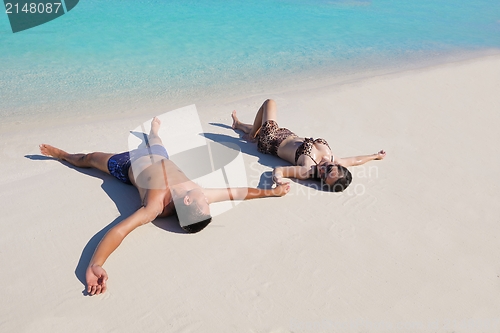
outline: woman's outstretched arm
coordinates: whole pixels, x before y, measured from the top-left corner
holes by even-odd
[[[386,157],[386,153],[384,150],[380,150],[379,152],[374,154],[368,155],[357,156],[344,158],[335,159],[335,162],[345,167],[356,166],[361,165],[373,160],[381,160]]]
[[[286,184],[289,182],[284,181],[283,178],[294,178],[303,180],[308,179],[311,177],[313,171],[311,167],[301,166],[286,166],[282,167],[276,167],[273,171],[273,182],[277,184]]]

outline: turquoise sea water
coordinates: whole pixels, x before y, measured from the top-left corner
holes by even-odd
[[[251,83],[258,84],[267,77],[275,78],[327,69],[331,75],[380,66],[401,65],[444,54],[496,49],[500,49],[500,0],[421,0],[417,1],[387,0],[360,1],[338,0],[213,0],[199,1],[81,0],[74,9],[58,19],[32,29],[13,34],[6,14],[0,14],[0,116],[5,117],[29,109],[37,113],[37,106],[63,101],[69,103],[95,98],[114,99],[123,97],[154,98],[160,96],[203,96],[203,93]]]

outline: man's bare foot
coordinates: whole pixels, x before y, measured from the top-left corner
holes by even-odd
[[[236,111],[234,110],[233,110],[231,115],[233,120],[232,128],[235,129],[237,129],[240,122],[239,121],[239,120],[236,115]]]
[[[155,116],[152,120],[151,125],[151,132],[155,134],[158,134],[158,131],[160,127],[161,123],[160,119],[156,117]]]
[[[47,144],[41,144],[39,145],[40,151],[43,155],[53,157],[58,159],[62,159],[62,158],[65,153],[65,152],[60,149],[57,148]]]

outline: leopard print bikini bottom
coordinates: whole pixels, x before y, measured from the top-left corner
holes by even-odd
[[[263,153],[278,156],[278,149],[281,143],[290,136],[297,137],[297,135],[285,128],[280,128],[275,120],[267,120],[262,126],[257,137],[258,141],[257,146],[259,151]],[[297,148],[295,155],[295,164],[297,165],[298,158],[302,155],[305,155],[311,157],[311,152],[315,143],[325,144],[331,151],[331,149],[326,140],[320,138],[316,139],[309,138],[305,138],[303,143]]]
[[[264,123],[260,129],[258,136],[258,141],[257,146],[259,151],[263,153],[278,156],[278,149],[281,143],[286,139],[291,136],[298,136],[286,128],[280,128],[275,120],[269,120]]]

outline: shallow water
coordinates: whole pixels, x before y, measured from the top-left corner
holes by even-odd
[[[301,0],[190,1],[84,0],[65,15],[51,22],[16,34],[12,34],[6,14],[0,21],[0,116],[7,117],[14,113],[41,113],[50,111],[36,106],[62,102],[71,103],[95,98],[109,100],[133,96],[137,99],[207,97],[223,89],[235,89],[239,86],[258,84],[267,80],[321,71],[327,67],[329,75],[347,74],[387,66],[398,66],[428,60],[441,55],[500,48],[500,2],[496,0],[445,1],[405,1],[391,0],[379,1]]]

